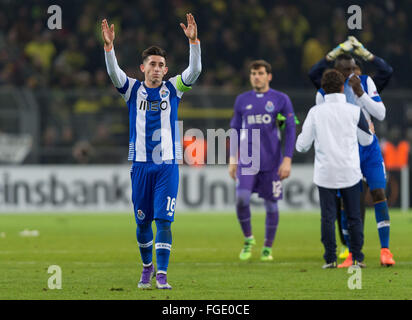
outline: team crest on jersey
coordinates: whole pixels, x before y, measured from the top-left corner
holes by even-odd
[[[268,112],[273,112],[275,108],[275,107],[272,101],[267,101],[266,105],[265,106],[265,110]]]
[[[162,98],[166,98],[169,94],[169,91],[163,89],[163,90],[160,91],[160,94]]]
[[[139,209],[138,209],[137,213],[137,217],[139,220],[143,220],[145,217],[145,215],[143,211]]]

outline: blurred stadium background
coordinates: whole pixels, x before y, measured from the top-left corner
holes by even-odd
[[[179,73],[187,66],[188,56],[187,42],[178,25],[186,12],[192,12],[196,19],[202,44],[203,72],[193,90],[185,95],[179,110],[184,129],[199,128],[206,134],[207,129],[228,128],[236,95],[249,88],[247,64],[252,60],[262,58],[270,62],[274,70],[273,88],[286,92],[291,98],[298,118],[303,121],[307,111],[314,103],[315,91],[307,75],[309,68],[349,35],[355,35],[373,53],[385,59],[394,68],[394,74],[382,96],[387,109],[387,116],[384,122],[375,122],[375,127],[388,163],[390,206],[408,208],[410,201],[408,167],[409,144],[412,140],[412,92],[410,82],[412,43],[411,1],[357,1],[362,9],[362,30],[347,31],[348,4],[341,1],[269,1],[259,0],[237,1],[209,0],[188,1],[182,0],[160,1],[156,0],[122,1],[22,1],[0,0],[0,212],[55,211],[126,211],[130,209],[128,185],[128,115],[123,101],[112,85],[106,72],[100,30],[100,21],[105,17],[116,26],[116,53],[120,65],[130,77],[142,78],[138,68],[141,50],[153,44],[163,46],[168,52],[169,75]],[[234,210],[234,184],[229,178],[224,165],[207,166],[183,164],[177,210]],[[285,199],[281,205],[284,209],[301,210],[317,209],[317,193],[311,182],[313,153],[295,155],[292,177],[285,182]],[[55,3],[62,8],[63,26],[62,30],[48,30],[47,25],[47,7]],[[373,74],[373,70],[365,63],[366,73]]]

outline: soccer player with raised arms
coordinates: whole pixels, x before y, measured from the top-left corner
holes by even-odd
[[[188,91],[201,73],[201,55],[200,42],[197,37],[197,27],[193,14],[186,14],[187,26],[182,23],[180,25],[189,41],[189,66],[180,74],[163,82],[163,77],[167,74],[166,55],[164,50],[156,46],[152,46],[143,51],[140,69],[144,76],[144,82],[128,77],[118,66],[113,44],[115,37],[114,25],[109,26],[106,18],[102,22],[102,37],[104,42],[105,58],[108,73],[114,85],[127,103],[129,115],[129,154],[128,159],[133,162],[131,167],[132,199],[137,227],[136,231],[137,239],[143,265],[143,270],[137,287],[150,290],[152,278],[156,275],[156,288],[161,289],[172,289],[167,280],[167,272],[172,242],[171,224],[174,220],[174,214],[178,189],[179,173],[177,160],[181,159],[182,153],[177,126],[177,115],[178,105],[184,92]],[[157,228],[155,242],[157,274],[152,260],[153,244],[152,223],[154,219]]]
[[[263,200],[266,212],[265,231],[265,239],[261,254],[261,261],[272,261],[272,246],[276,234],[279,218],[279,213],[277,201],[282,198],[282,188],[281,181],[290,175],[292,158],[295,142],[295,118],[292,104],[288,96],[284,93],[270,88],[269,84],[272,79],[271,65],[262,59],[251,62],[250,69],[250,82],[253,90],[240,94],[236,99],[234,107],[234,115],[230,123],[232,127],[229,172],[230,176],[236,180],[236,212],[245,239],[244,246],[239,255],[240,260],[249,260],[252,255],[252,247],[256,242],[252,232],[251,222],[250,201],[251,194],[256,191]],[[279,114],[283,115],[286,124],[284,153],[282,155],[279,129],[276,124],[276,120]],[[258,130],[260,142],[253,141],[253,130]],[[248,154],[256,159],[250,163],[247,162]]]

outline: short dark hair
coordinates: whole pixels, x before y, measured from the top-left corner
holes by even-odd
[[[325,92],[327,94],[336,93],[340,93],[343,85],[344,85],[345,81],[343,74],[335,69],[328,69],[323,73],[321,81],[321,86]]]
[[[270,64],[267,61],[263,60],[254,60],[256,61],[252,61],[249,66],[249,70],[255,70],[261,68],[259,67],[264,67],[267,73],[272,73],[272,68]]]
[[[353,56],[347,53],[343,53],[343,54],[338,55],[335,61],[335,67],[336,65],[337,64],[343,60],[350,60],[354,59]]]
[[[157,46],[151,46],[143,51],[142,56],[142,61],[144,62],[148,57],[152,55],[156,55],[164,57],[166,60],[166,51],[163,49]]]

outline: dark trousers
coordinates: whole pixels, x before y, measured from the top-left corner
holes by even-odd
[[[344,238],[342,230],[342,211],[341,213],[342,207],[344,210],[343,203],[341,196],[336,198],[337,206],[337,218],[339,233],[340,240],[342,244],[343,245],[347,245]],[[361,219],[363,227],[364,229],[365,221],[365,215],[366,211],[365,200],[366,194],[368,190],[368,186],[364,180],[362,180],[362,184],[360,196],[360,207]]]
[[[363,244],[363,227],[360,212],[360,186],[358,182],[356,185],[347,188],[339,189],[342,197],[347,218],[351,249],[354,260],[360,261],[364,261],[364,256],[361,251]],[[337,260],[336,251],[335,225],[336,217],[336,196],[338,189],[331,189],[318,186],[321,211],[321,240],[325,248],[324,260],[328,263],[330,263]]]

